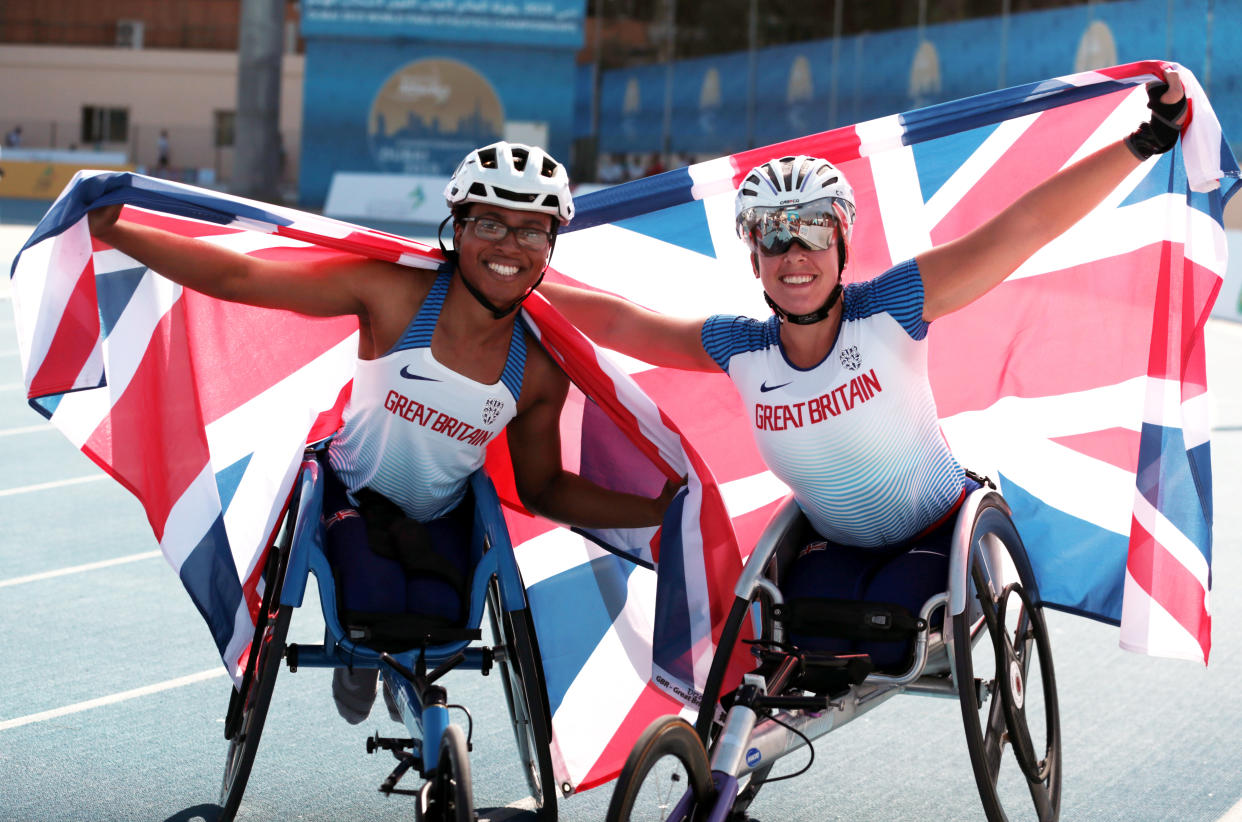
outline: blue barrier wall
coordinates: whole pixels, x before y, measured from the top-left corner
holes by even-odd
[[[663,63],[603,72],[600,85],[599,149],[604,152],[644,154],[661,150],[667,137],[669,151],[706,157],[733,152],[1009,86],[1018,85],[1098,67],[1150,59],[1169,59],[1189,67],[1204,85],[1236,153],[1242,143],[1242,62],[1233,55],[1242,33],[1242,3],[1205,0],[1120,0],[911,29],[901,29],[759,49],[753,56],[747,51],[673,62],[670,127],[666,136],[665,114],[669,67]],[[589,137],[592,65],[578,67],[575,135]]]

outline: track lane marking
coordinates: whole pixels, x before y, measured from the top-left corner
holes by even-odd
[[[0,580],[0,588],[9,587],[22,584],[49,579],[71,574],[95,570],[147,559],[161,557],[162,553],[158,550],[154,550],[111,559],[58,569],[4,580]]]
[[[212,669],[118,693],[12,719],[0,721],[0,731],[74,714],[101,707],[220,677],[226,676],[226,671],[221,665]]]
[[[101,474],[67,479],[8,489],[0,490],[0,497],[3,497],[78,484],[107,479],[107,474]]]
[[[48,423],[7,429],[0,429],[0,436],[18,435],[22,434],[57,430],[54,425]]]

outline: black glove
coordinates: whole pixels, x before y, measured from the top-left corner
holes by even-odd
[[[1186,96],[1173,103],[1162,103],[1160,98],[1169,87],[1166,82],[1151,82],[1146,85],[1149,99],[1148,107],[1152,112],[1151,121],[1143,124],[1123,141],[1129,149],[1141,162],[1154,155],[1165,153],[1174,147],[1180,134],[1180,128],[1176,122],[1187,109],[1188,101]]]

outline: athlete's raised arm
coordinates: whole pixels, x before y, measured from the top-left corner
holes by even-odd
[[[990,220],[962,237],[922,253],[917,258],[924,285],[924,317],[928,322],[965,306],[996,286],[1039,249],[1070,228],[1092,210],[1146,158],[1174,147],[1188,106],[1178,72],[1169,69],[1166,84],[1148,84],[1152,119],[1129,137],[1104,148],[1061,171],[1030,190]]]
[[[310,263],[264,259],[248,255],[208,242],[125,220],[119,220],[121,205],[113,205],[90,211],[88,221],[93,236],[183,286],[219,299],[272,308],[286,309],[313,316],[365,315],[369,291],[380,291],[384,277],[394,268],[388,263],[370,261],[351,255],[343,255]]]
[[[566,318],[599,344],[656,366],[701,371],[718,371],[719,367],[704,350],[701,339],[701,330],[705,318],[687,318],[664,315],[610,295],[559,284],[544,283],[539,290]]]

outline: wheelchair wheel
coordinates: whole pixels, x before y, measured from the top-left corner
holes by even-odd
[[[498,664],[507,705],[513,725],[517,749],[525,777],[533,799],[538,819],[551,820],[557,817],[557,787],[551,761],[551,726],[537,641],[529,609],[507,612],[503,609],[498,584],[493,580],[488,587],[488,608],[493,641],[503,642],[506,654]]]
[[[679,717],[663,716],[655,720],[638,739],[619,776],[605,817],[606,822],[628,822],[640,820],[658,820],[662,822],[686,822],[705,814],[715,796],[707,754],[694,728]]]
[[[979,509],[972,533],[966,609],[953,619],[954,664],[970,759],[987,819],[991,822],[1025,819],[1052,822],[1060,816],[1061,762],[1058,700],[1049,640],[1027,556],[1012,521],[999,505],[986,502]],[[1017,580],[1005,584],[1001,576],[1007,559],[1017,571]],[[1005,747],[1011,748],[1012,756],[1006,757]]]
[[[441,736],[439,756],[435,773],[420,793],[419,819],[425,822],[471,822],[475,821],[467,743],[463,730],[457,725],[448,725]]]
[[[222,807],[219,822],[232,820],[240,805],[254,760],[276,680],[284,654],[292,607],[279,605],[279,599],[288,556],[291,534],[279,546],[271,549],[264,572],[265,592],[257,619],[247,667],[240,689],[233,689],[225,722],[225,736],[229,742],[219,802]]]

